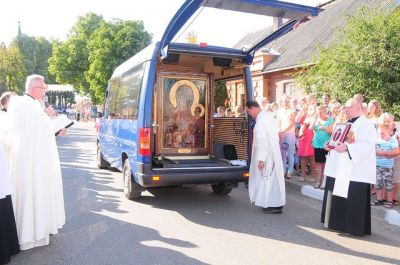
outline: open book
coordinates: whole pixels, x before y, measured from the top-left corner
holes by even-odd
[[[67,128],[73,125],[74,123],[73,121],[66,117],[68,116],[65,115],[59,115],[52,119],[52,123],[55,135],[57,135],[62,129]]]

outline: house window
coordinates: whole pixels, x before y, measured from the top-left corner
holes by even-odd
[[[288,95],[290,96],[295,94],[296,88],[295,84],[292,82],[288,83],[285,83],[283,89],[283,94]]]

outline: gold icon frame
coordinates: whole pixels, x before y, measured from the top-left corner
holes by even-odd
[[[183,75],[167,73],[160,73],[157,86],[161,88],[157,92],[158,95],[155,112],[158,125],[157,130],[157,142],[159,143],[156,147],[156,155],[186,155],[190,154],[199,155],[205,155],[210,153],[209,132],[209,110],[208,106],[209,102],[210,77],[207,75]],[[204,135],[201,139],[201,145],[189,144],[182,140],[178,136],[178,145],[176,145],[176,141],[172,143],[171,142],[173,127],[170,126],[179,126],[173,120],[173,115],[184,115],[187,119],[190,115],[194,120],[196,108],[200,108],[200,116],[204,121]],[[178,101],[184,99],[186,104],[180,106]],[[190,90],[191,98],[183,98],[184,95],[189,93]],[[191,126],[184,122],[182,126]]]

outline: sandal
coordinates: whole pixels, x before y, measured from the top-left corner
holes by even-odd
[[[393,202],[391,201],[387,201],[384,206],[385,208],[389,209],[393,208]]]
[[[398,200],[393,200],[393,205],[395,206],[399,206],[400,204]]]
[[[310,178],[309,181],[310,183],[314,183],[315,182],[315,178]]]
[[[301,182],[305,182],[305,177],[299,177],[299,181]]]
[[[376,206],[383,205],[384,204],[382,200],[373,200],[375,201],[371,201],[371,206]]]
[[[314,189],[319,189],[321,185],[322,184],[317,183],[316,185],[315,183]]]

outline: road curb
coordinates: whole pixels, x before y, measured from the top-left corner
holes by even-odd
[[[391,209],[389,210],[385,210],[385,220],[390,224],[400,226],[400,213],[396,210]]]
[[[303,185],[301,188],[301,194],[305,196],[309,197],[322,201],[324,196],[324,190],[318,189],[316,189],[310,185]]]
[[[324,191],[319,189],[315,189],[314,187],[310,185],[306,185],[302,182],[299,182],[295,180],[286,180],[286,185],[291,188],[298,190],[302,195],[308,197],[321,201],[323,200]],[[383,207],[379,206],[375,206],[370,209],[372,209],[371,214],[383,219],[390,224],[398,226],[400,226],[400,213],[398,210],[390,209],[386,209]]]

